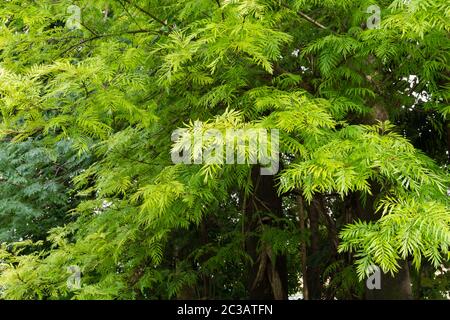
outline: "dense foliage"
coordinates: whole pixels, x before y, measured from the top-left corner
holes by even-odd
[[[305,299],[449,298],[450,214],[448,165],[450,148],[450,63],[450,6],[447,0],[290,0],[78,0],[11,0],[0,3],[0,252],[0,298],[7,299],[273,299],[284,299],[300,291]],[[275,176],[261,176],[259,166],[246,164],[173,164],[170,153],[181,146],[171,139],[175,129],[198,130],[195,120],[204,123],[202,129],[279,129],[281,169]],[[365,280],[374,264],[383,271],[381,290],[367,291]],[[82,271],[81,288],[67,286],[69,266],[78,266]],[[373,5],[380,6],[380,22],[374,14]]]

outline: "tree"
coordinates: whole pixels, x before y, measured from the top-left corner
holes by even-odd
[[[144,1],[139,0],[79,1],[66,13],[72,1],[13,1],[6,2],[1,9],[0,95],[1,125],[6,150],[17,148],[16,141],[35,139],[54,148],[66,141],[80,157],[92,157],[89,167],[74,163],[73,184],[67,186],[80,197],[73,220],[49,230],[50,247],[43,250],[31,250],[40,243],[20,242],[3,245],[0,256],[3,262],[0,276],[1,296],[7,299],[92,299],[254,298],[263,299],[282,299],[302,289],[306,298],[411,298],[411,273],[414,279],[415,298],[445,296],[445,290],[426,293],[418,280],[428,278],[415,270],[445,269],[448,265],[450,238],[449,179],[444,151],[448,151],[449,75],[449,7],[445,0],[378,1],[382,20],[377,29],[366,10],[376,3],[364,0],[226,1],[222,0]],[[229,130],[279,129],[281,172],[264,177],[256,164],[173,164],[170,152],[179,152],[191,135],[213,129],[223,133]],[[364,290],[364,280],[374,264],[382,269],[384,288],[374,296]],[[82,271],[82,287],[74,291],[66,286],[67,266],[78,265]],[[427,135],[427,144],[418,138],[425,128],[433,128],[434,137]],[[171,142],[172,133],[183,127],[184,135]],[[68,212],[66,204],[56,203],[58,212]],[[214,141],[205,139],[202,149],[212,148]],[[35,159],[26,159],[26,166],[33,168]],[[6,196],[11,200],[19,194],[16,190]],[[47,216],[56,217],[56,213],[45,208]],[[225,140],[225,145],[234,144],[234,138]],[[247,158],[253,157],[245,148]]]
[[[1,144],[0,153],[0,170],[1,174],[0,193],[1,200],[0,204],[1,216],[0,241],[13,242],[28,240],[37,241],[46,239],[47,233],[52,227],[62,225],[71,219],[67,212],[76,207],[78,202],[72,191],[72,185],[71,180],[85,167],[87,162],[85,158],[77,156],[71,148],[69,143],[62,141],[50,146],[45,146],[40,140],[31,138],[26,141],[14,143],[6,141]]]

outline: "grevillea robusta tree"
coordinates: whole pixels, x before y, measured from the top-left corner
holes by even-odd
[[[374,1],[358,0],[102,0],[98,1],[10,0],[0,4],[0,150],[0,242],[0,297],[6,299],[229,299],[233,298],[282,299],[301,291],[305,299],[442,298],[448,294],[450,229],[448,155],[450,143],[449,114],[449,50],[450,8],[447,0]],[[179,128],[194,132],[199,121],[205,129],[279,129],[280,172],[263,176],[257,164],[173,164],[170,152],[178,147],[171,134]],[[374,264],[382,271],[382,290],[368,291],[364,281]],[[71,265],[81,269],[81,287],[75,288],[66,285]],[[4,230],[17,232],[19,223],[21,237],[3,237]]]

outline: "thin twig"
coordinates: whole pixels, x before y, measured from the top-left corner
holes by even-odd
[[[335,32],[322,24],[313,18],[301,11],[296,11],[297,14],[309,22],[320,28],[324,30],[327,30],[332,32],[335,33]],[[288,9],[292,10],[288,5],[284,4],[282,4],[282,6]]]
[[[325,30],[329,30],[330,29],[326,27],[316,20],[312,18],[304,13],[300,11],[297,11],[297,14],[301,16],[306,20],[310,22],[320,28]]]
[[[174,29],[167,23],[167,22],[160,19],[153,14],[147,10],[135,4],[128,0],[122,0],[131,5],[143,13],[151,17],[152,19],[166,27],[171,31]]]
[[[220,9],[221,9],[221,5],[220,0],[215,0],[219,8]],[[222,20],[225,20],[224,12],[221,10],[221,14]]]
[[[130,13],[123,2],[119,0],[119,2],[122,7],[126,13],[133,21],[139,28],[140,29],[142,30],[142,28],[137,21]]]
[[[80,23],[81,25],[82,26],[95,36],[99,35],[95,32],[96,31],[92,29],[85,24],[84,23]]]
[[[108,37],[118,36],[126,34],[150,33],[153,32],[157,33],[156,31],[152,30],[133,30],[131,31],[127,31],[115,33],[98,35],[94,36],[90,38],[84,39],[78,43],[70,47],[61,53],[60,56],[61,56],[79,46],[92,41],[103,38]]]

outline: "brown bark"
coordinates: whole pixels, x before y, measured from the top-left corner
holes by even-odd
[[[309,207],[308,214],[309,219],[310,241],[310,245],[308,249],[309,254],[307,264],[307,282],[309,297],[310,299],[315,300],[320,299],[322,294],[322,290],[321,277],[322,271],[317,263],[318,259],[316,259],[320,249],[319,246],[320,239],[319,230],[319,220],[321,213],[320,213],[323,209],[322,202],[322,198],[317,194],[312,201]]]
[[[309,293],[307,279],[307,249],[306,242],[302,240],[300,247],[300,254],[302,274],[303,281],[302,286],[303,296],[304,300],[309,300]],[[304,205],[303,196],[299,195],[297,199],[298,207],[299,227],[302,237],[305,233],[305,218]]]
[[[392,278],[391,274],[386,274],[382,272],[381,277],[381,290],[366,290],[366,299],[371,300],[409,300],[413,298],[409,268],[407,261],[404,260],[399,262],[401,267],[401,269]]]
[[[208,232],[208,230],[207,217],[204,217],[202,221],[200,226],[201,240],[201,244],[203,245],[207,245],[209,241]],[[204,274],[202,277],[203,286],[203,290],[202,294],[205,299],[210,298],[210,278],[209,276]],[[207,257],[203,257],[203,262],[205,262],[208,258],[209,260],[209,256],[205,256]]]
[[[399,261],[400,269],[393,277],[389,274],[381,273],[381,289],[376,289],[370,290],[366,288],[365,298],[369,300],[407,300],[412,299],[412,292],[411,279],[409,271],[409,266],[407,261],[403,260]],[[375,212],[375,196],[368,196],[365,204],[358,198],[356,211],[360,213],[359,218],[364,221],[375,221],[381,218],[380,213]],[[380,192],[379,188],[373,184],[372,189],[374,195],[376,195]]]
[[[393,277],[389,274],[384,274],[382,271],[381,280],[381,290],[368,290],[366,287],[366,299],[391,299],[395,300],[412,299],[412,289],[409,268],[407,261],[399,261],[401,268]],[[374,182],[372,182],[372,195],[367,195],[367,200],[364,204],[358,198],[358,207],[354,208],[360,215],[360,219],[364,221],[375,221],[380,219],[381,215],[375,211],[375,207],[376,197],[381,193],[381,187]],[[371,122],[372,123],[379,121],[383,122],[389,119],[389,114],[386,108],[386,100],[379,100],[373,102],[373,112]],[[382,93],[379,89],[380,94]]]
[[[245,244],[246,250],[254,262],[248,273],[248,278],[249,298],[257,300],[276,299],[287,299],[288,295],[287,280],[287,272],[286,257],[282,256],[273,257],[270,247],[264,247],[258,251],[259,237],[256,233],[257,229],[264,226],[273,224],[272,219],[263,212],[268,212],[281,217],[282,213],[282,205],[281,198],[278,196],[273,176],[260,176],[260,167],[256,166],[252,170],[252,180],[254,188],[253,193],[246,201],[244,222],[245,224],[244,229],[247,235]]]

